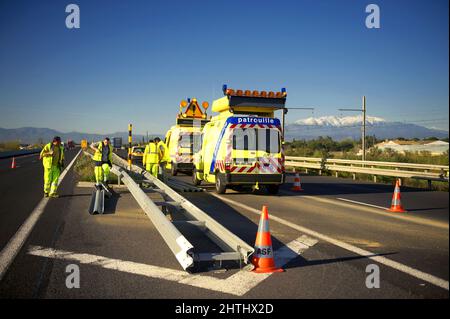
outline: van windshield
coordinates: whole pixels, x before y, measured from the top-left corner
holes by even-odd
[[[133,150],[134,153],[144,153],[144,148],[139,147],[135,147]]]
[[[234,150],[257,151],[263,151],[267,153],[280,153],[280,135],[278,130],[274,129],[264,128],[266,129],[256,128],[237,128],[233,130],[232,141]]]

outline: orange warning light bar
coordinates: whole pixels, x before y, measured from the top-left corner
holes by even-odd
[[[223,88],[224,95],[229,96],[243,96],[252,97],[273,98],[286,98],[287,94],[286,89],[282,87],[281,91],[275,92],[271,91],[267,92],[268,91],[248,90],[242,90],[240,89],[236,90],[229,88],[227,88],[225,84]]]

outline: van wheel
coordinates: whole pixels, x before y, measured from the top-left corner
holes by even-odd
[[[272,195],[274,195],[278,194],[280,185],[274,184],[270,184],[272,185],[266,185],[267,192]]]
[[[202,181],[201,180],[197,178],[197,171],[194,167],[194,169],[192,173],[192,181],[193,185],[198,186],[200,185]]]
[[[216,192],[219,194],[224,194],[226,191],[226,184],[223,175],[219,173],[216,174],[215,182]]]
[[[173,176],[177,176],[178,172],[176,166],[176,164],[172,163],[171,166],[171,175]]]

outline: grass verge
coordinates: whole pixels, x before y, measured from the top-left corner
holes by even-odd
[[[83,153],[82,152],[74,165],[74,171],[77,178],[80,181],[95,182],[94,166],[95,168],[94,162],[91,158]],[[109,183],[114,184],[118,182],[117,176],[111,173],[110,174],[109,179]]]

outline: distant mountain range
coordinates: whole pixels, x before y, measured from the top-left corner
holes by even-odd
[[[286,140],[298,139],[313,139],[319,136],[329,136],[336,140],[342,140],[347,138],[354,139],[359,139],[361,136],[361,131],[362,115],[356,116],[347,116],[343,117],[333,116],[327,116],[315,118],[313,117],[302,119],[286,125]],[[400,137],[407,138],[422,138],[431,137],[444,138],[449,136],[449,132],[442,130],[428,128],[414,124],[398,122],[389,122],[382,118],[369,116],[366,119],[366,135],[370,136],[374,135],[380,139],[387,139]]]
[[[89,142],[94,141],[99,141],[107,136],[111,138],[116,137],[122,137],[123,143],[127,143],[128,139],[128,132],[118,132],[107,134],[99,134],[75,132],[64,133],[52,129],[46,128],[22,127],[24,128],[8,129],[0,128],[0,142],[11,141],[20,141],[20,143],[37,143],[41,139],[43,143],[50,141],[55,136],[60,136],[63,141],[72,140],[79,143],[83,139],[87,139]],[[133,141],[142,141],[144,136],[138,134],[133,136]],[[162,136],[159,134],[149,134],[150,139],[156,136]]]
[[[312,139],[322,136],[329,136],[336,140],[342,140],[347,138],[354,139],[360,139],[361,135],[361,126],[362,116],[348,116],[344,117],[329,116],[301,119],[286,125],[286,140],[298,139]],[[90,141],[98,141],[102,139],[106,136],[113,137],[122,137],[124,144],[128,139],[128,132],[118,132],[107,134],[98,134],[75,132],[64,133],[51,129],[45,128],[23,127],[24,128],[10,129],[0,128],[0,142],[7,141],[17,140],[23,143],[37,143],[41,138],[43,142],[49,141],[56,135],[60,136],[64,142],[69,139],[79,142],[82,138]],[[422,138],[431,137],[444,138],[449,136],[448,131],[428,128],[414,124],[398,122],[390,122],[378,117],[369,116],[366,120],[366,134],[369,136],[375,135],[378,139],[387,139],[400,137],[407,138]],[[133,135],[133,141],[142,141],[144,135]],[[161,136],[161,134],[149,134],[150,138],[157,136]]]

